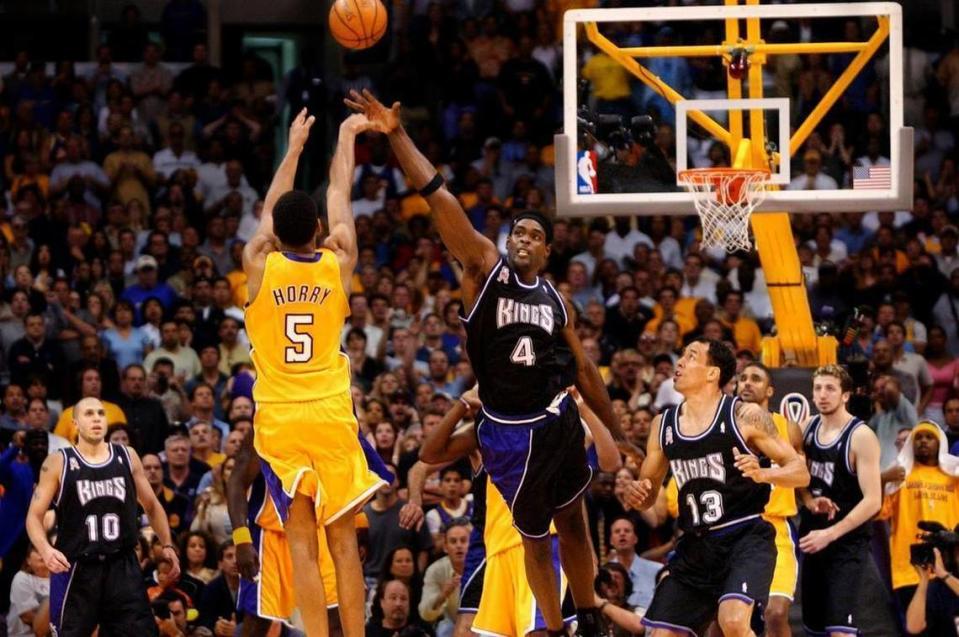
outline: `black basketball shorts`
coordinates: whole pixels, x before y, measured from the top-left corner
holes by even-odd
[[[715,617],[720,603],[727,599],[737,599],[760,606],[767,602],[776,560],[775,531],[773,526],[761,518],[755,518],[732,526],[703,534],[687,533],[680,538],[673,558],[667,566],[667,574],[657,586],[650,606],[643,620],[644,625],[654,628],[663,628],[694,635],[701,635]]]
[[[869,535],[858,534],[841,538],[817,553],[803,555],[801,572],[802,618],[804,627],[808,635],[823,635],[833,632],[858,634],[856,613],[861,582],[866,559],[871,559]]]
[[[148,600],[144,581],[135,553],[131,550],[111,556],[74,561],[69,571],[50,575],[50,619],[54,637],[89,637],[99,624],[99,637],[157,636],[158,630]]]

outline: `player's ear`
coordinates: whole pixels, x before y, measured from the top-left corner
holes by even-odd
[[[771,399],[775,392],[775,389],[771,385],[767,387],[766,393],[767,399]]]

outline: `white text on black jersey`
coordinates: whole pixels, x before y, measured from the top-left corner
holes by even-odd
[[[680,490],[687,481],[695,479],[709,479],[722,483],[726,482],[726,470],[722,452],[715,452],[699,458],[689,459],[678,459],[670,460],[670,466],[678,487]]]
[[[540,327],[551,335],[554,326],[553,307],[548,304],[533,305],[516,301],[514,299],[498,297],[496,319],[498,329],[514,323],[526,323]]]
[[[125,501],[126,495],[126,485],[124,477],[116,477],[108,479],[91,481],[92,480],[78,480],[76,483],[77,494],[81,505],[85,505],[90,501],[102,497],[115,497],[121,501]]]

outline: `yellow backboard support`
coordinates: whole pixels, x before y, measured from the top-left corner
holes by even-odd
[[[719,56],[728,62],[734,50],[746,50],[749,61],[746,83],[749,99],[763,99],[763,67],[769,55],[822,53],[855,53],[855,57],[789,139],[789,148],[777,150],[794,155],[890,35],[889,17],[877,15],[878,28],[866,42],[779,43],[773,44],[763,42],[759,17],[745,17],[745,37],[742,36],[740,18],[725,18],[725,40],[717,45],[630,47],[621,48],[601,34],[595,22],[585,22],[587,38],[597,47],[618,62],[634,76],[673,104],[686,98],[636,60],[658,57],[688,57]],[[815,330],[788,212],[768,212],[750,217],[755,243],[766,280],[777,329],[777,335],[763,340],[762,361],[771,367],[794,366],[813,367],[837,360],[837,342],[835,338],[819,336]],[[728,147],[735,168],[769,168],[770,162],[766,140],[764,116],[762,109],[749,109],[749,138],[744,138],[743,111],[729,110],[729,129],[690,104],[689,117]],[[743,81],[727,76],[727,99],[743,98]],[[723,0],[726,6],[759,5],[759,0]]]

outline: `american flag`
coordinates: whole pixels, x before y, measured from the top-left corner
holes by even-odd
[[[889,189],[892,187],[891,180],[891,166],[873,166],[869,167],[861,166],[853,166],[853,189]]]

